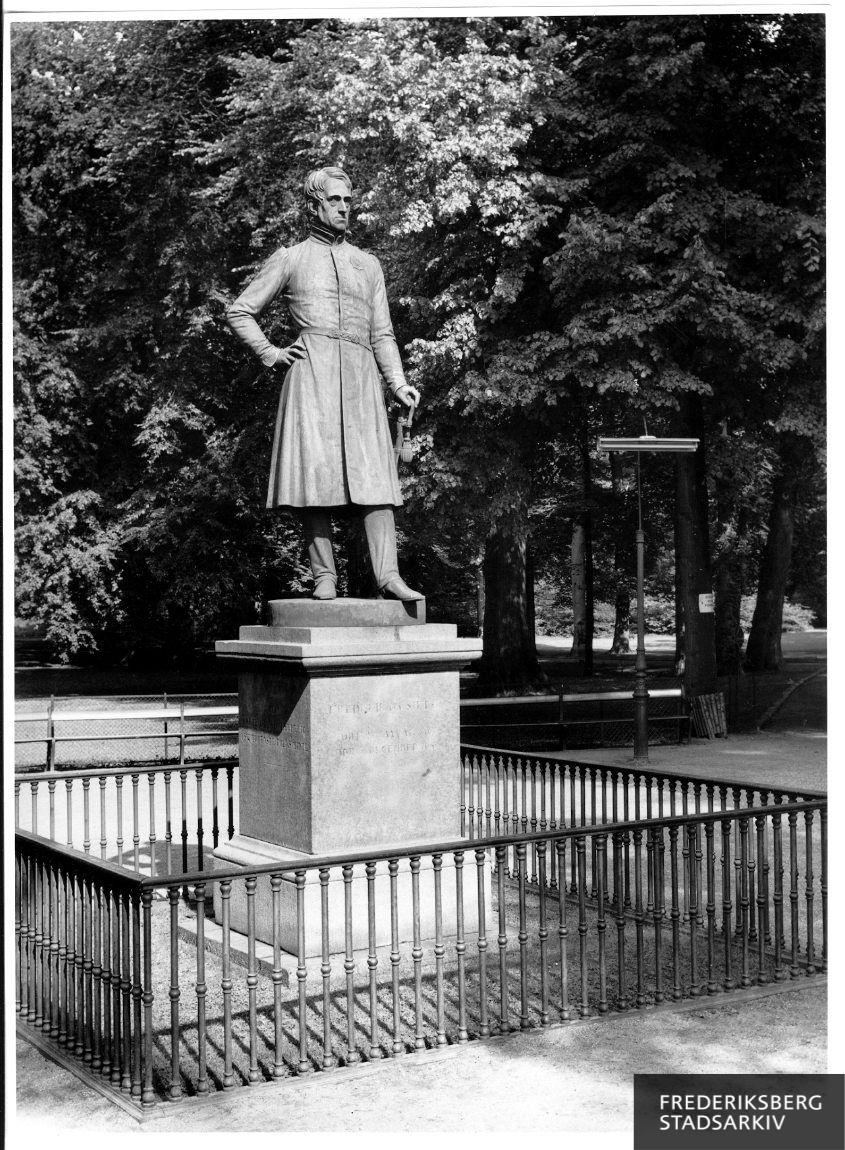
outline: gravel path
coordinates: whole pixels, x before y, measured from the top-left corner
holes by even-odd
[[[581,1022],[572,1026],[455,1047],[350,1070],[246,1088],[208,1100],[161,1107],[142,1124],[145,1132],[229,1131],[290,1132],[345,1131],[493,1131],[624,1132],[614,1144],[629,1147],[633,1073],[688,1072],[823,1072],[827,1067],[825,1040],[825,987],[810,984],[805,989],[712,1008],[698,1005],[683,1011],[652,1011],[638,1016]],[[86,1130],[86,1148],[100,1144],[93,1131],[106,1136],[139,1129],[140,1123],[25,1043],[18,1041],[18,1142],[45,1129]]]

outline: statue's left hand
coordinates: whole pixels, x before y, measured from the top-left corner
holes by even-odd
[[[395,393],[395,397],[407,406],[418,406],[420,399],[420,393],[414,386],[405,383],[402,387],[398,388]]]

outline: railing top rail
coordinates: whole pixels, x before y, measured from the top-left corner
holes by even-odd
[[[756,780],[723,777],[715,778],[681,772],[669,767],[661,767],[603,763],[577,759],[565,752],[544,751],[538,752],[513,750],[482,746],[461,742],[461,753],[507,756],[524,761],[536,760],[613,772],[618,775],[639,776],[662,780],[673,779],[677,781],[695,783],[716,788],[740,789],[800,797],[810,799],[827,798],[827,791],[804,787],[786,787]]]
[[[159,889],[255,875],[292,874],[304,871],[370,862],[418,858],[457,852],[484,851],[500,846],[517,846],[584,838],[607,837],[623,833],[739,820],[743,818],[796,814],[828,808],[826,798],[735,809],[708,813],[704,812],[604,824],[574,826],[560,829],[500,835],[474,839],[462,838],[434,843],[392,845],[384,848],[319,856],[303,856],[288,863],[274,862],[246,867],[216,867],[212,872],[196,871],[169,875],[139,876],[106,862],[25,831],[16,830],[16,841],[23,841],[45,853],[58,854],[76,867],[84,865],[93,873],[106,868],[110,874],[123,877],[134,887]]]
[[[601,701],[625,701],[633,699],[633,689],[596,692],[579,692],[563,694],[558,693],[522,696],[504,696],[461,699],[460,703],[461,707],[494,706],[512,704],[521,705],[539,703],[549,704],[562,702]],[[679,687],[650,689],[648,693],[650,698],[683,698],[683,689]]]
[[[14,776],[15,784],[29,783],[31,785],[63,779],[67,780],[104,777],[133,776],[166,773],[178,773],[179,771],[214,770],[238,765],[237,758],[221,758],[217,759],[186,762],[182,767],[176,762],[168,764],[138,762],[112,767],[97,767],[77,770],[25,771],[16,772]],[[174,743],[178,737],[174,735]]]
[[[53,722],[96,720],[161,720],[178,719],[183,712],[179,706],[168,706],[155,708],[84,709],[21,711],[15,713],[14,718],[15,723],[45,722],[52,718]],[[601,701],[625,701],[633,699],[633,692],[628,690],[612,690],[600,692],[561,693],[524,696],[472,698],[459,700],[461,707],[467,707],[588,702]],[[238,715],[238,705],[219,706],[185,706],[184,713],[186,718],[208,717],[222,715]],[[683,689],[679,687],[649,689],[649,698],[683,698]]]
[[[674,816],[593,826],[577,826],[562,830],[521,833],[478,839],[459,839],[433,844],[416,844],[398,847],[394,846],[375,851],[362,851],[303,858],[283,867],[273,863],[248,868],[250,874],[290,874],[327,867],[393,859],[407,859],[461,851],[468,852],[506,846],[602,836],[608,837],[620,833],[701,823],[726,821],[767,814],[786,815],[827,808],[826,799],[786,804],[779,804],[767,807],[752,807],[708,814]],[[200,871],[185,875],[143,879],[144,885],[157,886],[208,881],[210,873]],[[245,873],[242,867],[221,868],[212,871],[213,879],[240,877]]]
[[[160,721],[179,720],[182,715],[186,718],[205,718],[223,716],[236,716],[239,711],[238,706],[218,706],[210,707],[176,707],[141,709],[79,710],[32,712],[15,713],[14,719],[15,723],[32,722],[45,722],[52,719],[53,723],[114,720],[118,721],[137,720],[155,720]]]
[[[21,840],[40,854],[65,861],[70,868],[77,872],[82,872],[90,877],[102,878],[105,874],[117,885],[122,886],[129,890],[141,889],[143,876],[122,866],[96,856],[87,854],[74,848],[29,831],[15,829],[16,846]]]

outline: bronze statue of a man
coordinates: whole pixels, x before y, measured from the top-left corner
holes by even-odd
[[[285,367],[272,452],[267,505],[301,514],[314,581],[314,599],[336,598],[336,571],[331,540],[331,514],[343,508],[356,507],[363,517],[374,574],[381,596],[405,600],[423,598],[401,580],[397,564],[394,510],[402,501],[379,371],[395,397],[408,406],[419,402],[418,390],[406,383],[390,318],[382,269],[376,258],[345,241],[352,201],[352,180],[339,168],[327,167],[311,172],[303,185],[311,225],[308,239],[292,247],[277,249],[226,313],[230,327],[267,367]],[[285,350],[271,344],[255,320],[274,299],[283,297],[300,335]]]

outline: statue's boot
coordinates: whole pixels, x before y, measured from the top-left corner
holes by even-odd
[[[408,587],[401,577],[397,576],[380,588],[379,593],[380,597],[388,599],[394,599],[404,601],[421,601],[424,597],[422,594]]]
[[[372,566],[381,597],[406,601],[418,601],[424,599],[423,595],[407,586],[399,574],[398,567],[394,513],[392,507],[370,507],[364,511],[363,519]]]
[[[330,600],[337,597],[336,589],[337,577],[331,537],[331,517],[327,511],[307,509],[303,512],[302,519],[311,568],[315,583],[312,598],[319,600]]]

